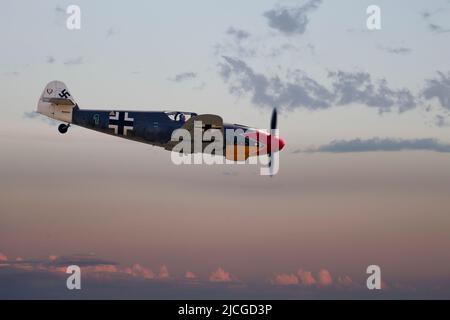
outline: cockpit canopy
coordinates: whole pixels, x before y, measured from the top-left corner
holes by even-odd
[[[165,114],[173,121],[182,121],[184,122],[188,120],[192,117],[198,116],[197,115],[197,113],[190,112],[176,111],[164,111]]]

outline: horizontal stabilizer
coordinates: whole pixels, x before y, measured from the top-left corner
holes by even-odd
[[[45,102],[54,103],[52,104],[60,105],[75,106],[75,105],[74,101],[70,99],[60,98],[44,98],[46,97],[42,98],[42,101]]]

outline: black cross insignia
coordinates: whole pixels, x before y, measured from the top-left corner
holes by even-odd
[[[65,90],[67,89],[63,89],[61,92],[60,94],[59,92],[59,97],[62,98],[66,99],[70,96],[71,96],[69,92],[67,91]]]
[[[118,112],[118,119],[112,119],[110,115],[109,121],[109,125],[113,126],[117,126],[117,134],[122,135],[124,134],[124,129],[125,127],[129,127],[133,128],[133,124],[134,124],[133,120],[125,120],[125,112]]]

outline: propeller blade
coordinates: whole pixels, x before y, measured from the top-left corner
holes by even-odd
[[[270,125],[271,133],[270,131],[269,140],[269,144],[271,143],[272,143],[272,138],[271,136],[273,132],[271,131],[273,130],[277,129],[277,110],[278,109],[274,108],[272,113]],[[269,158],[269,162],[268,164],[270,172],[270,176],[273,177],[274,163],[276,157],[273,157],[273,156],[270,145],[269,146],[267,154]]]
[[[270,172],[270,175],[272,178],[273,174],[273,159],[272,154],[271,152],[267,154],[269,158],[269,162],[268,164]]]
[[[274,108],[272,114],[270,126],[270,129],[273,130],[277,128],[277,110],[278,109]]]

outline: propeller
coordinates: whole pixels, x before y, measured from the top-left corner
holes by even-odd
[[[274,108],[272,113],[270,125],[270,129],[273,130],[277,128],[277,110],[278,109]]]
[[[272,178],[273,174],[273,167],[272,165],[275,158],[272,155],[271,147],[272,139],[273,130],[277,129],[277,110],[278,109],[274,108],[272,114],[270,124],[270,133],[268,143],[269,141],[269,152],[267,153],[269,158],[269,165],[270,175]]]

